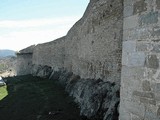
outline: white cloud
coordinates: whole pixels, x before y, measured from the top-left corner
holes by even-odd
[[[0,28],[16,28],[14,27],[19,28],[19,27],[21,28],[36,27],[44,26],[48,25],[67,24],[75,22],[76,19],[77,21],[79,17],[77,16],[73,16],[75,17],[66,17],[50,19],[41,19],[25,20],[6,20],[0,21]]]
[[[0,49],[5,49],[20,50],[31,45],[35,44],[42,43],[54,40],[65,35],[72,26],[78,19],[78,17],[65,17],[65,18],[47,19],[32,20],[18,21],[0,21],[0,31],[2,31],[0,34]],[[3,32],[4,28],[8,30],[10,32]],[[45,27],[48,26],[50,27]],[[1,34],[4,33],[6,34]]]

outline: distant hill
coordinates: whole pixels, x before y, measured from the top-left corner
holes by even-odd
[[[17,58],[14,56],[8,56],[6,57],[0,57],[0,76],[3,77],[12,76],[16,74],[16,66]]]
[[[0,58],[11,56],[15,56],[15,51],[11,50],[0,50]]]

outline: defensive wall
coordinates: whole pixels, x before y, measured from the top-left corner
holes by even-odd
[[[63,85],[68,93],[75,98],[75,102],[79,104],[81,110],[80,114],[91,119],[106,120],[160,120],[160,110],[160,74],[159,64],[160,54],[160,0],[91,0],[83,16],[68,32],[66,36],[50,42],[30,47],[20,51],[17,55],[18,56],[17,75],[31,74],[42,77],[46,77],[52,80],[57,81]]]

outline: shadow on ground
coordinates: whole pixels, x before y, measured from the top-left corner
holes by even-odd
[[[32,75],[28,75],[26,76],[22,76],[10,77],[6,78],[7,82],[7,87],[8,95],[0,101],[0,120],[82,120],[82,119],[79,115],[79,110],[76,104],[74,104],[73,99],[67,95],[66,91],[65,93],[62,87],[57,85],[51,81],[49,80],[31,76]]]

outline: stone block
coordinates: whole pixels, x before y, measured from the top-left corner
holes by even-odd
[[[125,18],[124,17],[123,29],[125,30],[137,27],[139,25],[138,20],[138,16],[136,15],[132,16],[129,17]]]
[[[125,111],[120,110],[120,113],[119,120],[131,120],[131,116],[130,113],[129,113]]]
[[[148,68],[157,69],[159,68],[159,61],[156,55],[148,55],[146,58],[145,62],[145,66]]]
[[[123,40],[133,40],[134,36],[135,33],[133,29],[125,29],[127,30],[123,30]]]
[[[130,6],[134,4],[135,1],[133,0],[124,0],[124,6],[127,7],[125,6]]]
[[[125,101],[125,106],[124,106],[128,112],[132,113],[132,114],[140,117],[141,118],[144,116],[145,112],[145,108],[143,104],[138,103],[138,101],[136,102],[129,101],[131,102],[127,101]]]
[[[148,81],[143,81],[142,83],[142,87],[143,91],[151,91],[150,82]]]
[[[160,118],[158,118],[158,115],[157,117],[156,112],[148,111],[146,111],[145,118],[145,120],[160,120]]]
[[[127,53],[134,52],[136,51],[136,41],[124,41],[122,46],[123,50],[123,52],[129,52]]]
[[[144,66],[145,60],[145,56],[144,52],[135,52],[130,54],[129,53],[128,61],[128,65],[126,66],[133,67],[138,67],[139,66],[140,67]]]
[[[156,83],[154,89],[155,92],[158,93],[160,92],[160,83]]]
[[[133,6],[134,6],[133,9],[133,13],[134,15],[138,13],[141,13],[147,10],[147,5],[145,1],[146,0],[140,0],[136,2],[135,2]]]
[[[122,57],[122,65],[127,65],[128,63],[128,53],[127,52],[123,52]]]
[[[131,117],[132,115],[132,120],[143,120],[143,118],[141,118],[138,116],[132,114]]]
[[[137,46],[136,49],[138,51],[142,51],[146,52],[150,50],[151,46],[151,44],[149,42],[141,41],[136,43],[138,44],[135,46]]]
[[[119,120],[131,120],[131,113],[128,113],[130,112],[125,110],[127,110],[125,106],[127,100],[125,99],[123,98],[125,97],[123,97],[120,102],[120,107],[119,114],[120,112]]]
[[[158,38],[159,40],[160,34],[160,27],[154,27],[152,32],[152,36],[155,38]],[[155,41],[157,41],[156,39]]]
[[[139,22],[140,26],[146,25],[153,24],[158,22],[158,12],[156,11],[157,12],[153,12],[151,11],[150,13],[142,15],[139,17]]]
[[[148,76],[145,74],[147,74],[144,68],[142,67],[129,67],[123,66],[121,72],[121,80],[126,79],[133,80],[137,80],[141,81],[143,79],[147,79]]]
[[[156,103],[160,103],[160,94],[159,93],[155,93],[155,100],[158,102]]]
[[[146,112],[144,118],[146,120],[159,120],[159,117],[157,115],[157,107],[153,105],[151,106],[152,105],[146,107]]]
[[[154,99],[155,97],[154,93],[150,92],[145,92],[135,91],[134,90],[133,95],[136,96],[147,98]]]
[[[156,0],[157,9],[160,9],[160,0]]]
[[[149,26],[147,26],[143,27],[145,26],[142,27],[137,29],[136,32],[137,35],[139,40],[141,41],[144,40],[142,41],[147,41],[153,38],[152,34],[153,30],[153,28]]]
[[[157,43],[153,45],[153,49],[151,51],[156,53],[160,53],[160,44],[157,44]]]
[[[157,80],[155,82],[159,83],[160,77],[160,69],[156,70],[158,69],[153,69],[151,70],[155,72],[151,73],[151,77],[149,78],[154,78],[152,79]]]
[[[144,97],[140,98],[140,102],[147,105],[149,104],[152,105],[156,105],[156,101],[151,99],[143,98]]]
[[[160,105],[157,110],[157,116],[159,116],[160,118]]]
[[[124,16],[124,17],[128,17],[133,15],[133,6],[131,5],[124,7],[124,12],[123,10]]]

